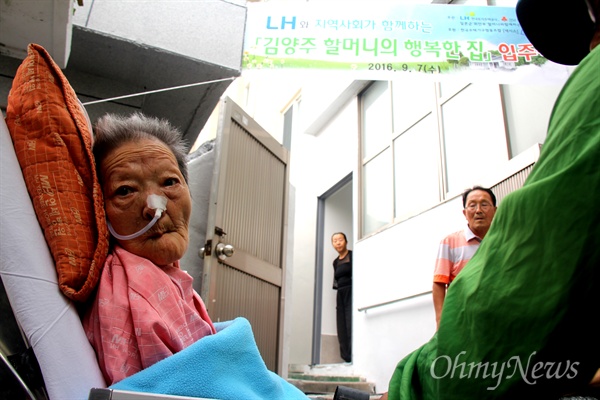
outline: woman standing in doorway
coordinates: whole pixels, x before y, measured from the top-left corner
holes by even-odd
[[[334,278],[333,288],[337,290],[336,309],[337,333],[340,346],[340,354],[342,359],[346,362],[351,362],[352,349],[352,251],[347,249],[347,239],[345,234],[341,232],[337,232],[332,235],[332,244],[334,248],[338,253],[338,257],[333,260]]]

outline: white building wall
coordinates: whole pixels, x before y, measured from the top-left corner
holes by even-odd
[[[357,149],[357,100],[353,100],[341,111],[338,117],[316,137],[295,133],[292,138],[290,181],[296,192],[295,206],[296,210],[293,248],[294,260],[293,271],[292,326],[291,330],[292,338],[290,353],[290,362],[294,364],[307,364],[311,362],[315,276],[317,199],[355,168]]]
[[[435,332],[435,317],[432,299],[430,294],[375,308],[360,312],[358,309],[430,291],[432,286],[433,267],[440,239],[449,233],[461,229],[465,222],[462,212],[462,200],[458,197],[426,212],[396,225],[355,244],[354,272],[354,338],[353,355],[355,372],[364,376],[375,383],[378,391],[387,390],[387,385],[397,363],[406,355],[428,341]]]

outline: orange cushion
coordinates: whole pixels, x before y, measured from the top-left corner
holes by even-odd
[[[87,114],[66,78],[45,49],[37,44],[29,44],[28,55],[18,69],[9,94],[6,121],[33,205],[56,265],[60,289],[68,297],[76,301],[85,301],[96,286],[108,249],[108,236],[103,204],[102,191],[96,174],[92,151],[92,134]],[[27,265],[23,265],[23,273],[27,272]]]

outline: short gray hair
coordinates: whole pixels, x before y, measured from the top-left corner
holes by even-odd
[[[100,165],[109,152],[127,143],[137,141],[143,139],[157,139],[169,148],[175,157],[177,161],[179,169],[188,184],[187,157],[187,152],[186,145],[179,130],[171,125],[167,120],[147,116],[139,112],[137,112],[129,116],[121,116],[114,114],[106,114],[97,120],[94,129],[94,137],[93,152],[95,159],[97,170],[100,171]]]

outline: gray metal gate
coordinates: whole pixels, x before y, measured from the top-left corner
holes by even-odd
[[[207,228],[207,242],[204,248],[204,267],[201,293],[213,321],[227,321],[239,316],[247,318],[251,323],[259,350],[268,368],[275,372],[281,372],[281,341],[283,285],[285,273],[285,251],[288,175],[288,152],[232,101],[227,98],[223,101],[216,147],[216,157]]]

